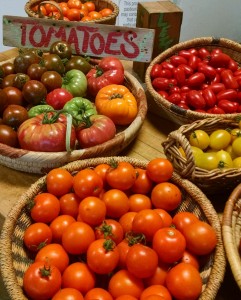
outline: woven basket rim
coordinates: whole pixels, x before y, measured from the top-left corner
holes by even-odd
[[[172,179],[173,182],[179,186],[186,192],[187,192],[203,211],[209,223],[213,226],[217,233],[218,243],[214,255],[214,260],[208,281],[199,299],[214,299],[220,287],[224,277],[226,261],[221,234],[221,227],[218,215],[217,214],[211,203],[201,190],[189,181],[180,177],[179,175],[174,172]],[[20,198],[12,208],[9,213],[4,223],[1,235],[0,244],[1,249],[0,258],[0,262],[1,270],[6,287],[12,298],[10,299],[16,299],[17,295],[19,300],[26,299],[19,296],[23,293],[21,287],[16,284],[16,279],[11,256],[11,237],[13,234],[15,225],[22,210],[26,204],[26,200],[32,197],[42,189],[46,181],[46,175],[37,180]],[[81,169],[81,168],[94,166],[100,163],[108,162],[114,159],[117,161],[126,161],[130,162],[135,166],[142,167],[146,167],[148,161],[124,156],[113,156],[109,157],[101,157],[72,162],[62,168],[72,171]]]
[[[181,50],[191,48],[210,46],[220,47],[228,49],[232,48],[236,51],[240,52],[241,56],[241,44],[235,41],[225,38],[217,38],[210,36],[208,37],[201,37],[188,40],[179,43],[169,48],[154,58],[148,66],[145,75],[145,81],[147,89],[158,106],[163,107],[171,111],[175,112],[181,116],[185,116],[185,118],[189,118],[192,120],[208,118],[214,116],[214,114],[205,113],[201,112],[197,112],[190,110],[186,110],[177,106],[177,105],[171,103],[156,92],[154,88],[152,87],[150,74],[152,68],[154,64],[164,61],[174,54]],[[234,119],[241,115],[237,113],[229,114],[219,115],[220,118]]]
[[[92,20],[83,22],[81,22],[85,24],[88,23],[107,23],[110,21],[111,21],[117,17],[119,13],[119,8],[116,3],[115,3],[110,0],[100,0],[104,2],[113,7],[113,12],[109,16],[103,17],[97,20]],[[46,0],[31,0],[27,1],[24,7],[24,9],[28,16],[31,17],[39,18],[40,17],[38,13],[35,12],[30,8]],[[57,4],[61,1],[56,0]],[[43,17],[48,19],[50,19],[47,17]],[[60,7],[59,9],[61,11],[62,11]],[[68,0],[63,0],[63,1],[67,1]],[[94,2],[96,1],[94,0],[93,0]],[[58,21],[57,19],[56,21]],[[50,1],[51,3],[51,0]]]

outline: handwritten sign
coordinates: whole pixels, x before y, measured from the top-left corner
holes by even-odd
[[[40,48],[47,51],[53,42],[61,40],[66,41],[71,45],[75,54],[98,57],[115,56],[120,59],[146,62],[150,62],[152,58],[153,44],[155,34],[155,30],[142,28],[131,28],[93,23],[75,22],[70,22],[55,20],[24,17],[10,16],[3,16],[3,45],[21,48]]]

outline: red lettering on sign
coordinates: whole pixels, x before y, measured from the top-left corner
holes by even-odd
[[[29,33],[29,40],[31,44],[35,47],[43,47],[45,42],[46,38],[45,32],[43,26],[37,25],[36,25],[32,27]],[[35,41],[34,36],[37,31],[40,31],[41,35],[40,36],[40,40],[39,42]]]
[[[92,33],[89,44],[90,48],[94,55],[99,55],[103,53],[105,46],[105,41],[103,37],[100,33],[94,33],[93,35]],[[99,45],[98,49],[96,46],[98,46],[95,44],[99,44]]]
[[[97,32],[98,30],[98,28],[94,28],[85,26],[80,27],[79,25],[77,28],[76,26],[76,29],[82,32],[83,32],[84,35],[82,43],[82,52],[85,53],[88,51],[89,42],[90,36],[90,32]]]
[[[79,42],[77,34],[75,28],[71,28],[68,40],[67,42],[71,45],[73,44],[75,48],[76,53],[78,54],[80,53]]]
[[[106,45],[105,47],[105,51],[107,54],[114,55],[120,55],[121,53],[121,51],[119,50],[112,50],[111,48],[112,44],[117,44],[118,40],[119,39],[117,38],[122,36],[122,33],[120,32],[110,32],[107,37]]]
[[[46,35],[45,39],[46,39],[44,44],[45,45],[43,46],[48,48],[49,47],[52,36],[56,31],[53,27],[50,27]]]
[[[57,31],[55,35],[56,37],[57,38],[58,38],[63,41],[66,41],[67,39],[66,35],[66,31],[65,27],[61,26],[58,31]]]
[[[126,45],[121,43],[120,48],[123,55],[130,59],[136,58],[139,55],[140,51],[138,45],[133,42],[133,39],[137,37],[137,33],[135,32],[125,32],[124,35],[124,39],[127,43],[133,47],[134,52],[131,53],[126,51]]]

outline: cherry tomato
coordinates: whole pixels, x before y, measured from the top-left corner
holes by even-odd
[[[173,77],[176,79],[177,83],[178,86],[182,86],[186,84],[186,73],[184,69],[185,68],[178,66],[180,67],[176,67],[173,71]]]
[[[67,170],[60,168],[56,168],[54,169],[53,169],[47,174],[46,179],[47,189],[49,193],[51,193],[56,196],[62,196],[67,193],[70,192],[73,186],[73,177]]]
[[[181,262],[188,263],[192,265],[199,270],[200,267],[199,258],[198,256],[194,254],[187,250],[185,250],[183,256],[180,261]]]
[[[18,128],[24,121],[28,119],[28,113],[26,108],[20,105],[13,104],[9,104],[5,109],[3,112],[3,123],[14,128]]]
[[[226,54],[221,52],[217,53],[213,53],[213,51],[210,56],[209,64],[213,67],[217,68],[224,67],[224,68],[228,67],[230,60],[230,56]]]
[[[105,203],[107,212],[106,211],[106,215],[110,218],[119,218],[129,210],[129,200],[127,196],[122,190],[116,189],[109,189],[104,193],[102,197],[102,201]]]
[[[53,300],[70,300],[68,299],[75,300],[84,300],[83,294],[81,293],[77,290],[73,288],[63,288],[56,293],[52,299]]]
[[[204,97],[202,95],[201,91],[197,90],[190,90],[187,94],[187,104],[191,107],[195,109],[201,109],[205,108],[206,104]]]
[[[218,129],[214,131],[210,134],[210,145],[209,143],[210,148],[214,149],[215,150],[220,150],[226,148],[230,143],[232,138],[230,132],[224,129]]]
[[[108,238],[113,240],[117,246],[123,239],[124,237],[124,231],[120,223],[117,221],[113,219],[105,219],[95,230],[95,235],[96,239],[104,238]]]
[[[29,103],[33,105],[37,105],[44,101],[47,95],[47,90],[43,83],[41,81],[35,80],[28,80],[24,85],[22,89],[22,94],[25,100]]]
[[[233,162],[231,156],[227,151],[223,150],[220,150],[216,152],[216,155],[219,161],[218,165],[219,169],[221,169],[232,168],[233,166]]]
[[[211,66],[203,62],[198,64],[198,72],[203,73],[208,80],[213,80],[215,78],[216,74],[216,69]]]
[[[155,298],[150,298],[150,297],[155,295],[156,296],[160,296],[160,300],[161,299],[166,300],[172,300],[172,297],[170,293],[167,288],[163,285],[159,285],[160,284],[156,285],[150,286],[146,288],[145,289],[141,295],[140,300],[154,300]],[[157,298],[155,299],[158,300],[159,298]]]
[[[195,222],[199,221],[198,217],[192,213],[187,211],[181,211],[177,213],[176,213],[173,218],[172,221],[173,225],[175,225],[175,228],[179,230],[181,232],[183,232],[184,228],[190,224],[191,224]]]
[[[205,88],[202,92],[202,95],[205,101],[207,107],[214,107],[217,101],[217,100],[216,96],[214,92],[211,88],[207,87],[209,88]]]
[[[162,77],[160,76],[161,72],[160,71],[162,70],[162,66],[160,64],[157,64],[153,65],[153,66],[151,70],[150,75],[152,79],[159,77]]]
[[[168,78],[161,77],[157,77],[152,80],[152,85],[154,89],[158,90],[162,90],[167,91],[170,87],[170,82]]]
[[[75,193],[68,193],[59,198],[60,206],[60,214],[64,214],[69,215],[75,218],[76,219],[78,215],[79,209],[79,204],[81,200]]]
[[[128,212],[124,214],[119,218],[119,223],[120,223],[123,229],[124,233],[125,234],[130,231],[132,230],[132,226],[133,220],[137,213],[138,212]]]
[[[239,103],[237,102],[232,101],[224,99],[223,99],[219,101],[217,105],[220,108],[227,114],[229,114],[236,113],[238,109],[239,105]]]
[[[136,212],[140,211],[144,209],[150,209],[152,206],[151,200],[148,196],[141,194],[131,194],[129,198],[129,211],[136,211]]]
[[[219,161],[216,155],[216,153],[208,152],[204,152],[202,153],[201,153],[196,157],[195,162],[196,166],[203,169],[210,171],[218,168],[218,165]]]
[[[5,144],[11,147],[18,147],[18,142],[17,133],[13,128],[9,126],[4,124],[0,124],[0,143]]]
[[[174,169],[172,164],[168,159],[164,158],[155,158],[148,162],[146,169],[147,175],[151,180],[157,183],[168,181],[170,179],[171,179],[173,172]]]
[[[63,80],[62,81],[62,77],[58,72],[54,71],[45,71],[42,75],[40,80],[41,80],[42,84],[43,83],[47,90],[47,92],[50,92],[56,89],[61,88]]]
[[[197,129],[191,133],[188,140],[191,146],[197,147],[203,150],[207,149],[210,143],[210,139],[209,135],[203,130],[201,129]]]
[[[174,65],[175,66],[179,66],[181,64],[187,64],[188,61],[187,60],[182,54],[182,56],[180,55],[174,55],[170,57],[170,63]]]
[[[53,242],[60,243],[62,242],[62,235],[64,230],[72,223],[76,221],[72,216],[68,215],[59,215],[51,222],[49,226],[52,232],[52,238]]]
[[[109,292],[102,288],[96,287],[88,291],[85,295],[84,300],[91,300],[95,299],[102,300],[113,300],[113,298]]]
[[[217,100],[219,101],[223,99],[232,101],[236,101],[237,99],[237,91],[233,89],[227,89],[220,91],[217,95]]]
[[[135,168],[136,174],[136,179],[134,183],[131,188],[132,192],[140,194],[148,194],[151,190],[153,186],[153,182],[147,174],[147,172],[145,169],[139,168]]]
[[[233,141],[232,146],[233,151],[236,156],[241,156],[241,137],[239,137]]]
[[[4,87],[3,90],[6,93],[8,101],[8,104],[13,104],[23,106],[24,102],[24,96],[22,92],[22,91],[17,88],[12,86],[7,86],[9,87]]]
[[[227,69],[226,69],[221,72],[221,79],[223,84],[224,82],[225,87],[228,89],[236,89],[240,86],[239,85],[237,81],[233,75],[233,72],[231,70]]]

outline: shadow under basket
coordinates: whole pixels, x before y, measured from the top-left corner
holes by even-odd
[[[109,0],[91,0],[95,5],[97,11],[100,11],[101,9],[108,8],[112,9],[113,13],[108,16],[102,18],[83,22],[86,23],[96,23],[110,25],[115,25],[116,23],[116,19],[119,13],[119,7],[113,2]],[[30,1],[26,2],[25,7],[24,6],[25,11],[29,17],[38,18],[45,18],[49,19],[49,17],[45,16],[41,13],[40,6],[46,4],[51,4],[55,6],[60,14],[60,19],[58,20],[63,20],[63,12],[61,8],[58,4],[60,2],[67,2],[67,0],[60,1],[54,1],[32,0],[28,0]],[[35,7],[37,6],[39,7],[36,11]]]
[[[240,65],[241,63],[241,44],[231,40],[224,38],[205,37],[201,37],[179,43],[169,48],[153,59],[146,70],[145,79],[148,94],[149,94],[157,105],[157,109],[159,108],[163,116],[164,115],[175,123],[180,125],[192,123],[194,121],[201,119],[205,119],[214,116],[219,116],[226,119],[236,119],[239,114],[228,114],[218,115],[192,111],[193,110],[188,109],[184,109],[170,102],[164,98],[153,88],[150,74],[152,69],[153,65],[161,63],[167,60],[172,56],[177,54],[180,50],[195,49],[199,49],[203,47],[210,51],[214,49],[220,49],[227,54],[233,59]]]
[[[33,199],[37,194],[46,190],[46,176],[43,176],[32,185],[21,197],[14,206],[7,217],[3,226],[0,242],[1,251],[0,256],[0,264],[3,280],[11,300],[25,300],[27,299],[22,290],[23,280],[23,275],[29,265],[32,261],[23,244],[23,236],[26,229],[32,222],[26,206],[29,200]],[[194,213],[201,220],[208,222],[215,230],[217,237],[217,245],[214,251],[205,260],[205,264],[201,267],[200,272],[203,281],[202,292],[199,299],[211,300],[215,298],[223,280],[226,266],[226,261],[221,234],[221,227],[218,215],[207,197],[194,185],[190,181],[183,179],[178,175],[174,173],[170,181],[180,188],[182,195],[182,202],[176,211],[189,211]],[[70,163],[63,167],[74,175],[78,171],[87,167],[94,167],[102,163],[110,163],[114,160],[117,162],[125,161],[129,162],[135,167],[142,168],[146,168],[148,162],[133,158],[120,156],[116,157],[93,158]]]

